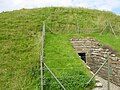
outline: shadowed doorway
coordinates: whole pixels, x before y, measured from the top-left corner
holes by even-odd
[[[86,63],[86,53],[78,53],[78,54],[85,63]]]

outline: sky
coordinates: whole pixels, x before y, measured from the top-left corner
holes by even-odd
[[[66,7],[83,7],[93,9],[103,10],[107,11],[111,11],[115,13],[120,15],[120,0],[0,0],[0,12],[5,11],[18,10],[24,8],[38,8],[45,7],[56,6],[61,7],[59,6]]]

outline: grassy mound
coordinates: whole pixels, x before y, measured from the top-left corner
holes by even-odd
[[[90,77],[89,71],[88,71],[83,63],[79,61],[79,59],[71,45],[69,41],[70,38],[89,37],[93,37],[95,38],[102,43],[106,45],[108,45],[114,49],[119,53],[120,53],[120,47],[118,46],[120,43],[120,16],[115,15],[110,12],[106,12],[102,11],[85,9],[81,8],[44,8],[40,9],[34,9],[30,10],[24,9],[16,11],[0,13],[0,61],[1,59],[0,66],[0,89],[3,90],[7,89],[14,90],[19,89],[28,90],[38,90],[40,87],[40,76],[39,65],[40,61],[39,60],[41,42],[40,44],[42,25],[42,23],[45,19],[46,23],[46,36],[45,53],[46,63],[60,80],[64,85],[65,87],[69,89],[69,86],[72,90],[74,86],[78,89],[83,87],[85,83]],[[51,89],[52,87],[56,88],[60,88],[57,84],[54,79],[52,79],[50,74],[46,71],[46,74],[45,74],[48,79],[45,79],[50,83],[46,83],[47,87],[45,87]],[[107,26],[102,36],[99,36],[100,31],[101,32],[108,22],[111,23],[112,27],[117,35],[117,39],[115,37],[110,30],[110,26]],[[64,69],[59,69],[59,68],[63,68]],[[72,79],[70,78],[75,77]],[[69,77],[66,76],[71,76]]]
[[[37,24],[29,22],[32,21],[30,16],[29,18],[27,14],[27,11],[22,12],[16,11],[18,12],[1,13],[0,16],[0,55],[0,90],[17,90],[21,89],[28,90],[39,89],[40,82],[39,79],[39,68],[40,42],[41,33],[39,29],[36,26]]]

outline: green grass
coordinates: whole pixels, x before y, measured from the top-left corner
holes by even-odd
[[[65,87],[68,90],[74,90],[72,89],[78,90],[82,90],[84,88],[85,84],[90,78],[91,74],[90,75],[88,68],[87,70],[86,66],[82,60],[80,60],[80,59],[76,52],[73,48],[70,42],[70,38],[68,36],[64,35],[56,35],[48,33],[47,33],[46,37],[45,52],[45,62],[48,66],[61,81],[61,82]],[[49,84],[46,84],[46,90],[50,89],[51,90],[55,90],[59,88],[58,86],[60,86],[54,81],[53,80],[53,79],[48,78],[47,82],[49,82]],[[49,77],[53,77],[48,74],[50,72],[47,72],[47,75],[49,75]]]
[[[2,13],[0,15],[0,54],[0,90],[22,90],[20,89],[28,90],[38,89],[40,84],[39,81],[39,68],[40,42],[40,38],[41,34],[39,30],[40,29],[35,29],[37,28],[35,23],[31,22],[31,17],[28,17],[27,13],[26,11],[22,12],[16,11],[18,12]]]
[[[95,34],[90,36],[94,38],[101,43],[103,47],[105,46],[112,49],[119,58],[120,56],[120,46],[119,48],[120,42],[120,38],[119,34],[116,38],[113,34],[109,33],[107,34],[102,34],[104,35]]]
[[[78,88],[83,89],[83,87],[85,83],[90,77],[89,71],[87,70],[85,65],[80,61],[77,55],[71,45],[69,39],[72,38],[78,38],[91,37],[95,38],[99,41],[104,45],[108,45],[120,53],[120,28],[117,27],[120,26],[120,16],[114,15],[113,13],[109,12],[79,8],[41,8],[39,9],[34,9],[30,10],[24,9],[16,11],[0,13],[0,90],[38,90],[40,87],[40,65],[39,67],[40,60],[39,55],[40,57],[40,49],[41,45],[40,41],[41,37],[42,23],[45,19],[46,21],[46,31],[45,52],[46,64],[50,67],[57,77],[58,77],[65,87],[69,89],[69,86],[72,90],[74,87],[75,86],[77,90]],[[53,87],[56,89],[60,88],[58,84],[52,79],[50,74],[46,71],[46,76],[48,77],[47,82],[48,80],[47,86],[47,90],[51,89]],[[99,36],[99,34],[105,26],[105,21],[107,21],[111,23],[118,37],[118,39],[115,38],[110,31],[107,31],[111,28],[108,26],[102,36]],[[69,75],[75,78],[72,79],[68,78],[65,77],[69,76]],[[69,69],[65,69],[57,70],[57,68],[67,68]],[[93,84],[90,85],[93,86]]]
[[[1,90],[7,90],[7,89],[11,90],[22,89],[22,88],[27,90],[28,89],[38,88],[39,82],[38,76],[39,76],[39,57],[40,44],[38,43],[40,39],[40,33],[35,34],[37,35],[31,34],[30,36],[30,32],[32,31],[28,31],[16,30],[9,29],[1,32],[0,33],[0,61],[0,86]]]

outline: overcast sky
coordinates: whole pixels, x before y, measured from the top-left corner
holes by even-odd
[[[0,0],[0,12],[4,11],[8,11],[13,10],[24,8],[32,8],[43,7],[54,6],[58,6],[71,7],[69,6],[76,7],[83,7],[95,9],[104,10],[115,12],[116,14],[120,14],[120,0]]]

